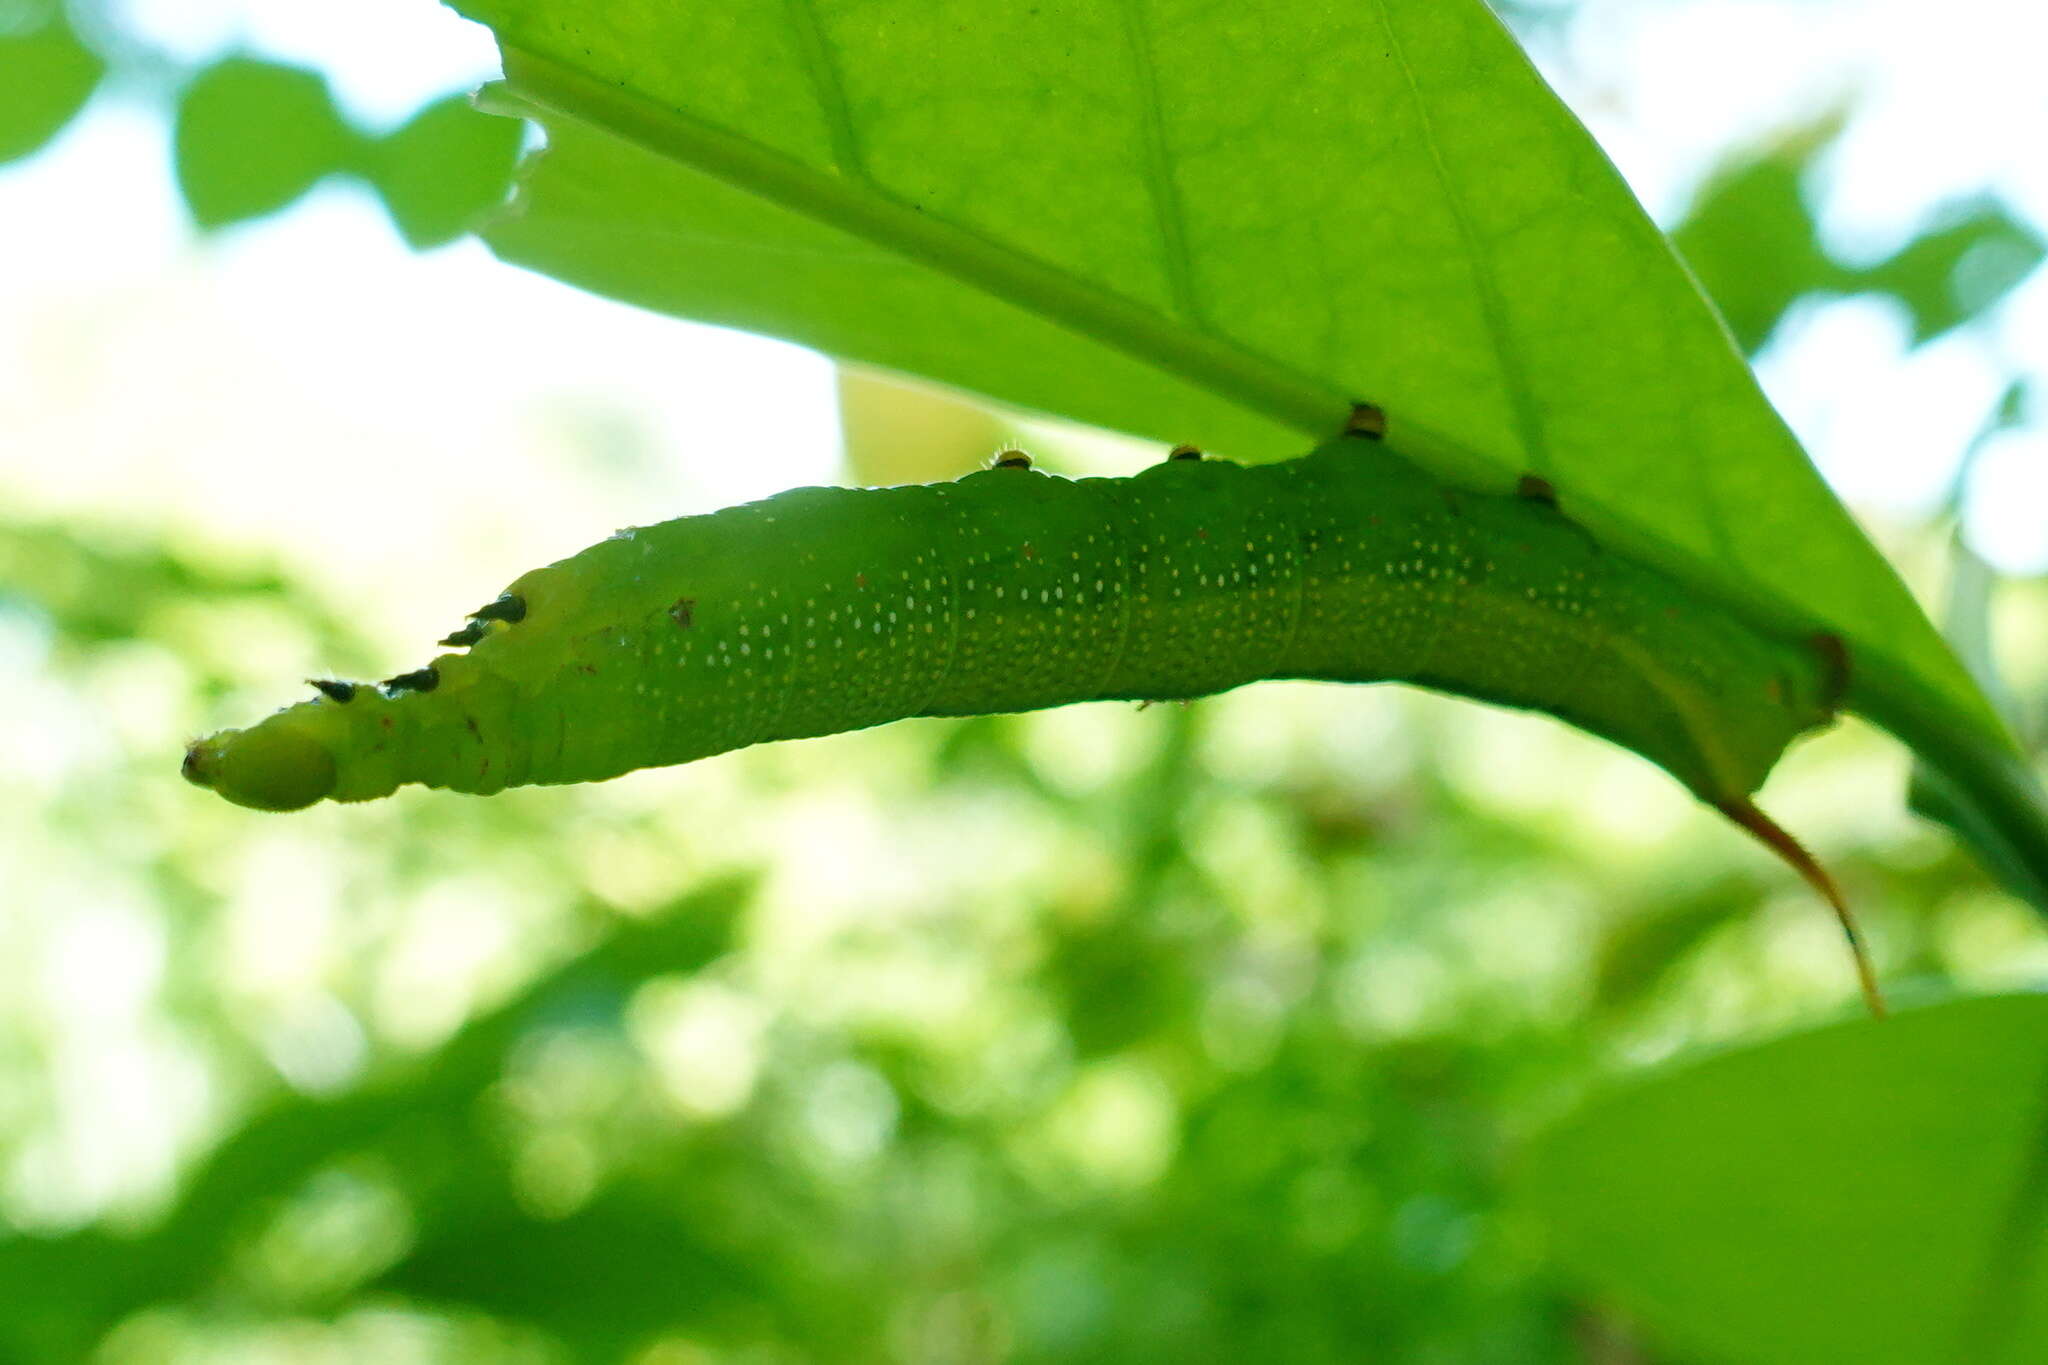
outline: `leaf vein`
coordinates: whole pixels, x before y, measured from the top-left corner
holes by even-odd
[[[1494,364],[1509,404],[1511,419],[1520,442],[1528,472],[1548,474],[1550,463],[1540,415],[1530,384],[1508,332],[1504,299],[1489,254],[1444,159],[1428,100],[1424,98],[1396,29],[1386,0],[1377,0],[1376,9],[1388,43],[1388,52],[1402,74],[1442,198],[1463,243]]]
[[[1184,208],[1168,155],[1156,57],[1142,7],[1144,0],[1118,0],[1137,89],[1139,125],[1139,156],[1162,247],[1163,259],[1176,312],[1206,332],[1211,331],[1206,322],[1196,289]]]
[[[865,183],[871,183],[839,68],[813,0],[785,0],[785,7],[805,69],[805,74],[827,128],[835,164],[844,176]]]

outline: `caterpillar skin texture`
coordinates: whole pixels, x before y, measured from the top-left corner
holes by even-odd
[[[909,717],[1020,711],[1089,700],[1197,698],[1261,679],[1397,680],[1554,715],[1640,753],[1716,806],[1744,805],[1791,739],[1832,719],[1841,661],[1808,642],[1770,638],[1655,571],[1600,547],[1545,498],[1452,492],[1374,441],[1349,436],[1289,462],[1252,467],[1179,456],[1132,477],[1067,480],[1012,466],[981,471],[951,483],[879,489],[799,488],[763,501],[627,532],[523,577],[453,641],[475,643],[379,690],[338,684],[245,730],[223,732],[192,745],[185,774],[242,805],[275,810],[380,797],[407,783],[485,794],[519,784],[593,781],[773,740],[832,734]]]

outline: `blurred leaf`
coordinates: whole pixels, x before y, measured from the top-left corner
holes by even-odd
[[[1711,934],[1757,907],[1758,886],[1744,878],[1723,877],[1698,882],[1679,895],[1652,898],[1649,907],[1618,919],[1601,931],[1596,952],[1592,996],[1594,1007],[1601,1012],[1626,1009],[1655,994],[1677,967]]]
[[[1841,110],[1789,132],[1764,149],[1728,161],[1706,184],[1671,236],[1746,352],[1760,350],[1792,304],[1808,294],[1874,291],[1898,298],[1913,319],[1914,342],[1924,342],[1989,310],[2041,262],[2044,247],[2037,235],[1994,200],[1976,199],[1944,206],[1931,226],[1886,260],[1861,269],[1842,264],[1827,255],[1804,187],[1818,159],[1835,143],[1847,113]]]
[[[1666,1072],[1598,1099],[1541,1139],[1530,1154],[1524,1186],[1567,1264],[1625,1304],[1677,1348],[1705,1360],[1767,1365],[1854,1360],[1860,1365],[2020,1362],[2048,1359],[2048,996],[1970,999],[1908,1013],[1886,1023],[1858,1022],[1780,1040]]]
[[[1189,1013],[1201,996],[1185,955],[1169,951],[1150,915],[1140,924],[1111,923],[1080,926],[1055,940],[1043,973],[1048,988],[1058,993],[1069,1033],[1078,1056],[1092,1059],[1128,1048],[1162,1026]]]
[[[324,176],[355,167],[361,155],[361,139],[343,122],[320,73],[235,55],[202,71],[184,91],[177,111],[174,141],[177,179],[187,204],[201,228],[216,228],[275,212],[292,202]]]
[[[55,136],[83,106],[104,73],[104,62],[80,42],[66,23],[61,6],[51,5],[40,26],[10,32],[0,28],[0,164],[28,155]]]
[[[1968,544],[1959,524],[1950,536],[1948,603],[1943,620],[1945,634],[1986,695],[2026,743],[2030,738],[2016,699],[2000,673],[1992,625],[1992,604],[2000,576]],[[1922,760],[1914,762],[1908,784],[1908,805],[1915,813],[1948,827],[1974,854],[1988,872],[2011,893],[2036,905],[2048,905],[2048,874],[2021,857],[1942,772]],[[1960,519],[1964,490],[1979,453],[1991,437],[2021,425],[2026,419],[2025,385],[2014,380],[1964,454],[1947,498],[1950,515]]]
[[[840,366],[837,381],[846,463],[855,482],[874,486],[949,480],[976,468],[1003,445],[1006,424],[986,406],[926,385],[915,385],[856,366]]]
[[[1840,111],[1794,131],[1760,153],[1729,162],[1705,184],[1684,220],[1672,230],[1673,241],[1721,312],[1742,349],[1752,353],[1761,347],[1791,304],[1806,294],[1841,287],[1847,273],[1824,254],[1802,185],[1814,157],[1832,143],[1842,127]]]
[[[575,1344],[578,1359],[608,1361],[662,1328],[724,1317],[760,1299],[760,1285],[744,1266],[705,1241],[690,1221],[643,1190],[608,1193],[574,1214],[550,1221],[522,1215],[509,1199],[439,1214],[411,1253],[384,1277],[384,1285],[415,1295],[468,1304],[510,1319],[533,1322]]]
[[[169,608],[194,602],[290,596],[293,613],[308,618],[328,637],[343,633],[343,627],[273,571],[226,569],[150,541],[73,526],[0,522],[0,603],[15,599],[50,617],[65,643],[76,646],[130,639],[144,633],[151,617]]]
[[[455,0],[498,31],[508,80],[498,108],[523,100],[549,129],[514,211],[487,237],[507,259],[651,308],[753,329],[1082,421],[1258,460],[1289,456],[1339,430],[1353,398],[1371,398],[1392,415],[1388,445],[1455,482],[1505,489],[1530,470],[1549,478],[1591,532],[1779,631],[1839,633],[1855,658],[1851,702],[1942,766],[2008,829],[2013,845],[2048,867],[2048,821],[2000,723],[1897,578],[1808,464],[1690,277],[1613,168],[1479,0],[1385,0],[1371,7],[1297,7],[1259,17],[1173,0],[1142,6],[1043,5],[1002,11],[970,26],[920,6],[766,5],[741,13],[636,0]]]
[[[372,150],[367,172],[404,239],[416,249],[446,243],[467,231],[477,217],[504,199],[509,187],[523,131],[519,124],[476,111],[465,96],[452,96],[427,105]]]
[[[1915,342],[1927,340],[1987,311],[2041,263],[2045,250],[2039,237],[1996,202],[1980,201],[1950,208],[1943,216],[1948,220],[1916,238],[1892,257],[1857,274],[1860,286],[1896,296],[1912,314]]]
[[[2048,904],[2048,878],[2023,858],[2016,856],[1994,828],[1988,827],[1975,807],[1958,793],[1943,773],[1923,762],[1915,762],[1908,784],[1908,805],[1915,813],[1946,826],[1974,851],[1984,867],[2009,892],[2036,905]],[[1952,538],[1950,554],[1951,576],[1945,630],[1990,697],[2008,717],[2017,719],[2018,708],[1999,674],[1991,630],[1991,606],[1998,579],[1996,571],[1968,547],[1959,529]]]

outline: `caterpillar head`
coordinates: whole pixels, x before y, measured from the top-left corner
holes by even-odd
[[[188,747],[181,771],[186,779],[243,806],[266,811],[293,811],[308,806],[333,793],[338,776],[335,754],[322,739],[296,726],[267,723],[245,730],[228,730],[194,742]]]

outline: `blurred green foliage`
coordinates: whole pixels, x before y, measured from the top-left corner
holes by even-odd
[[[1870,264],[1849,264],[1827,252],[1810,199],[1809,185],[1842,130],[1843,114],[1839,113],[1789,132],[1762,150],[1730,159],[1700,190],[1685,217],[1672,230],[1672,238],[1716,302],[1740,345],[1752,354],[1762,347],[1793,303],[1813,294],[1875,293],[1893,298],[1909,313],[1915,342],[1927,341],[1988,312],[2043,261],[2044,245],[2037,233],[1994,199],[1976,199],[1939,206],[1921,231],[1891,254]]]
[[[46,6],[25,6],[2,17],[13,22],[0,28],[0,164],[37,150],[67,124],[91,94],[104,72],[104,61],[79,41],[54,3]]]
[[[220,1088],[218,1116],[166,1203],[71,1231],[49,1226],[0,1239],[0,1281],[23,1289],[0,1314],[0,1359],[42,1361],[1130,1360],[1134,1358],[1565,1362],[1636,1331],[1553,1270],[1538,1224],[1508,1192],[1525,1140],[1623,1058],[1847,998],[1846,977],[1813,907],[1730,839],[1593,865],[1570,822],[1505,814],[1416,755],[1470,731],[1471,707],[1403,703],[1364,766],[1314,745],[1277,748],[1288,688],[1215,703],[910,725],[830,742],[887,809],[877,832],[933,889],[863,891],[821,923],[808,878],[707,872],[705,849],[804,821],[790,804],[824,779],[800,746],[742,756],[718,790],[542,792],[489,801],[421,794],[311,832],[182,798],[159,747],[140,746],[75,779],[143,834],[101,848],[172,914],[178,948],[164,1008]],[[315,658],[361,657],[345,618],[279,576],[82,529],[0,528],[1,614],[54,644],[39,668],[86,694],[139,648],[184,661],[157,685],[238,708],[245,665],[200,643],[247,631],[256,607],[293,620]],[[311,887],[289,879],[252,904],[231,871],[271,839],[339,868],[355,948],[332,947],[323,1008],[382,1042],[333,1077],[292,1059],[222,959],[247,916],[287,912]],[[1897,972],[1930,993],[1947,971],[1980,972],[2026,924],[1952,852],[1877,841],[1829,848]],[[523,893],[480,912],[513,920],[512,974],[423,1049],[391,1035],[382,977],[439,887],[508,866]],[[1698,1118],[1716,1113],[1728,1179],[1740,1178],[1743,1132],[1772,1136],[1759,1155],[1789,1161],[1772,1083],[1737,1101],[1671,1102],[1665,1131],[1626,1133],[1640,1182],[1684,1181],[1699,1167]],[[1787,932],[1816,950],[1791,976],[1764,967]],[[1587,1188],[1621,1190],[1605,1156]],[[1861,1139],[1881,1146],[1898,1125],[1873,1119]],[[1598,751],[1554,731],[1576,763]],[[855,857],[834,843],[796,859]]]
[[[506,197],[524,132],[518,122],[480,113],[460,94],[429,102],[398,128],[381,136],[358,127],[337,105],[321,72],[232,52],[190,71],[137,43],[119,27],[118,13],[93,6],[94,25],[113,49],[112,75],[132,93],[173,105],[175,174],[196,226],[210,231],[276,213],[330,175],[354,176],[377,194],[406,242],[421,249],[454,240]],[[0,11],[0,164],[37,151],[65,127],[109,73],[110,61],[83,41],[60,0],[17,0]]]

